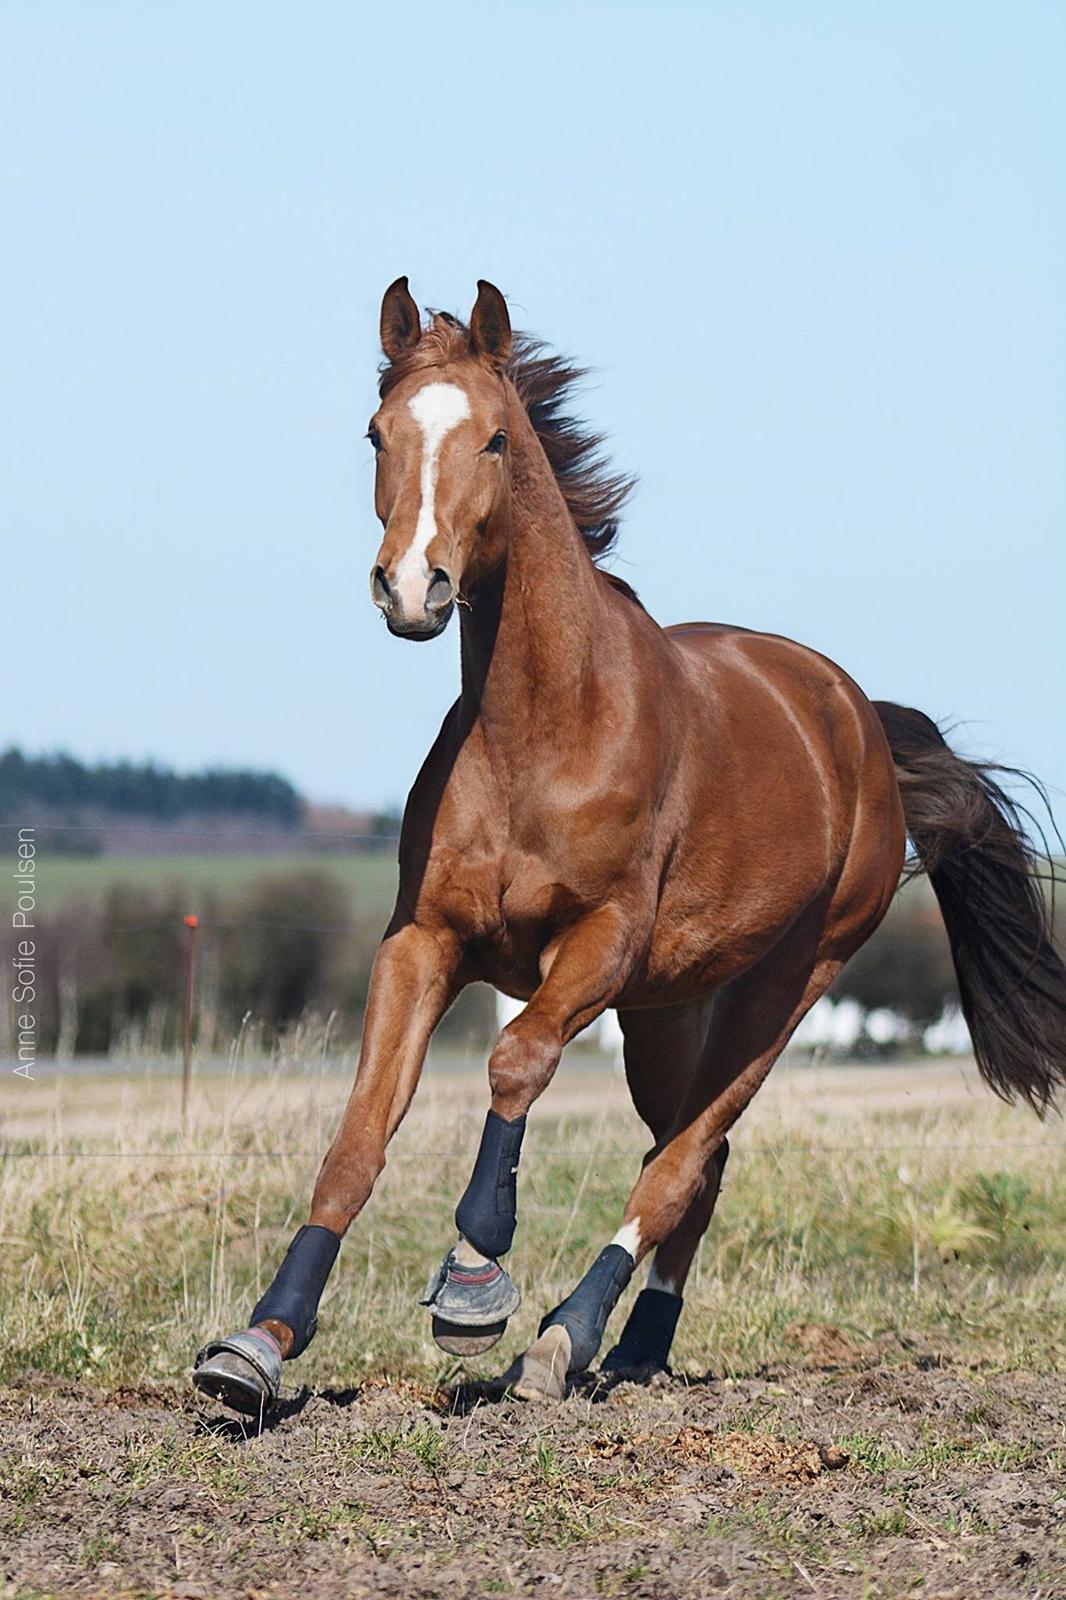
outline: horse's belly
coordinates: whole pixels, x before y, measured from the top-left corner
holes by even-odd
[[[792,866],[767,852],[763,866],[753,858],[745,875],[678,870],[666,881],[659,901],[644,961],[633,980],[643,1002],[672,1002],[710,992],[752,966],[774,946],[807,905],[825,890],[826,876],[823,864],[812,858]]]
[[[779,931],[762,928],[722,931],[703,918],[692,917],[691,921],[657,923],[644,963],[626,987],[624,999],[639,1003],[673,1003],[707,993],[727,982],[758,960],[776,941]]]

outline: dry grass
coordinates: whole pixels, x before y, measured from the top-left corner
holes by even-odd
[[[767,1363],[825,1360],[817,1329],[829,1323],[854,1351],[940,1347],[1002,1367],[1052,1368],[1062,1364],[1066,1301],[1066,1188],[1062,1127],[1001,1106],[959,1067],[824,1069],[784,1066],[739,1128],[719,1210],[691,1280],[674,1359],[681,1373],[749,1374]],[[186,1134],[177,1127],[175,1082],[133,1076],[8,1086],[2,1130],[6,1155],[0,1167],[0,1314],[5,1334],[0,1375],[9,1380],[28,1368],[101,1383],[181,1382],[202,1338],[240,1325],[304,1213],[314,1176],[349,1085],[313,1059],[290,1057],[266,1075],[245,1065],[198,1085]],[[345,1386],[380,1372],[440,1384],[457,1371],[432,1343],[417,1294],[452,1235],[451,1213],[469,1172],[485,1102],[484,1076],[431,1069],[370,1205],[350,1236],[324,1301],[318,1339],[291,1375],[311,1384]],[[577,1060],[567,1066],[531,1121],[520,1182],[520,1227],[511,1264],[525,1300],[503,1344],[479,1365],[485,1375],[506,1364],[614,1230],[646,1142],[619,1077]]]

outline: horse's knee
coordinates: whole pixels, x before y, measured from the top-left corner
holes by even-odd
[[[489,1061],[488,1070],[493,1110],[507,1121],[524,1113],[549,1082],[558,1064],[562,1049],[562,1041],[557,1031],[529,1015],[528,1011],[501,1032]]]

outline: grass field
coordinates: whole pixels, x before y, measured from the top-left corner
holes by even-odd
[[[332,875],[348,892],[353,916],[386,918],[392,908],[396,882],[395,848],[379,853],[340,854],[313,852],[290,855],[239,854],[212,856],[174,855],[77,857],[40,851],[37,858],[37,902],[44,914],[67,903],[99,904],[111,886],[118,882],[143,890],[159,893],[177,885],[182,891],[186,911],[201,914],[209,897],[228,899],[238,895],[258,879],[269,876],[291,877],[312,872]]]
[[[289,1061],[267,1076],[238,1074],[199,1085],[187,1134],[177,1131],[173,1081],[109,1078],[8,1086],[0,1183],[0,1315],[6,1395],[0,1408],[0,1533],[10,1594],[458,1594],[1003,1595],[1065,1593],[1066,1199],[1062,1128],[1001,1107],[959,1068],[780,1068],[738,1132],[717,1218],[698,1258],[675,1351],[675,1377],[646,1389],[581,1384],[560,1408],[523,1407],[476,1385],[505,1366],[615,1228],[645,1142],[619,1077],[572,1062],[532,1117],[521,1175],[519,1233],[510,1263],[525,1300],[500,1346],[465,1373],[433,1346],[417,1296],[451,1234],[451,1212],[469,1169],[484,1104],[484,1078],[432,1067],[369,1207],[346,1243],[311,1350],[294,1367],[280,1419],[259,1439],[187,1394],[184,1374],[202,1337],[239,1326],[298,1222],[347,1085],[308,1061]]]

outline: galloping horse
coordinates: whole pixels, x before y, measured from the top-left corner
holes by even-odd
[[[244,1331],[208,1344],[196,1359],[195,1385],[237,1408],[257,1413],[277,1399],[283,1361],[300,1355],[315,1331],[318,1301],[346,1230],[366,1203],[417,1084],[432,1029],[465,984],[484,980],[528,1004],[500,1035],[487,1065],[491,1100],[472,1177],[455,1213],[458,1236],[426,1290],[437,1342],[460,1355],[489,1348],[520,1301],[503,1265],[516,1225],[516,1175],[527,1110],[550,1083],[565,1044],[610,1006],[623,1026],[628,1087],[654,1141],[613,1238],[505,1378],[519,1397],[554,1397],[597,1356],[608,1316],[641,1259],[651,1256],[649,1277],[604,1367],[631,1374],[665,1366],[694,1252],[713,1212],[728,1151],[726,1135],[770,1070],[799,1021],[883,918],[901,876],[907,832],[940,900],[979,1069],[997,1092],[1046,1109],[1066,1080],[1066,970],[1053,948],[1034,856],[1012,803],[987,768],[962,760],[923,713],[869,700],[837,665],[789,639],[706,622],[660,629],[625,583],[599,569],[630,484],[607,470],[596,439],[564,413],[577,370],[512,330],[502,294],[481,281],[469,326],[438,313],[425,328],[403,277],[383,297],[381,403],[369,426],[383,539],[371,576],[371,596],[395,636],[430,640],[460,611],[462,688],[411,790],[402,828],[398,899],[373,969],[357,1077],[303,1226]]]

